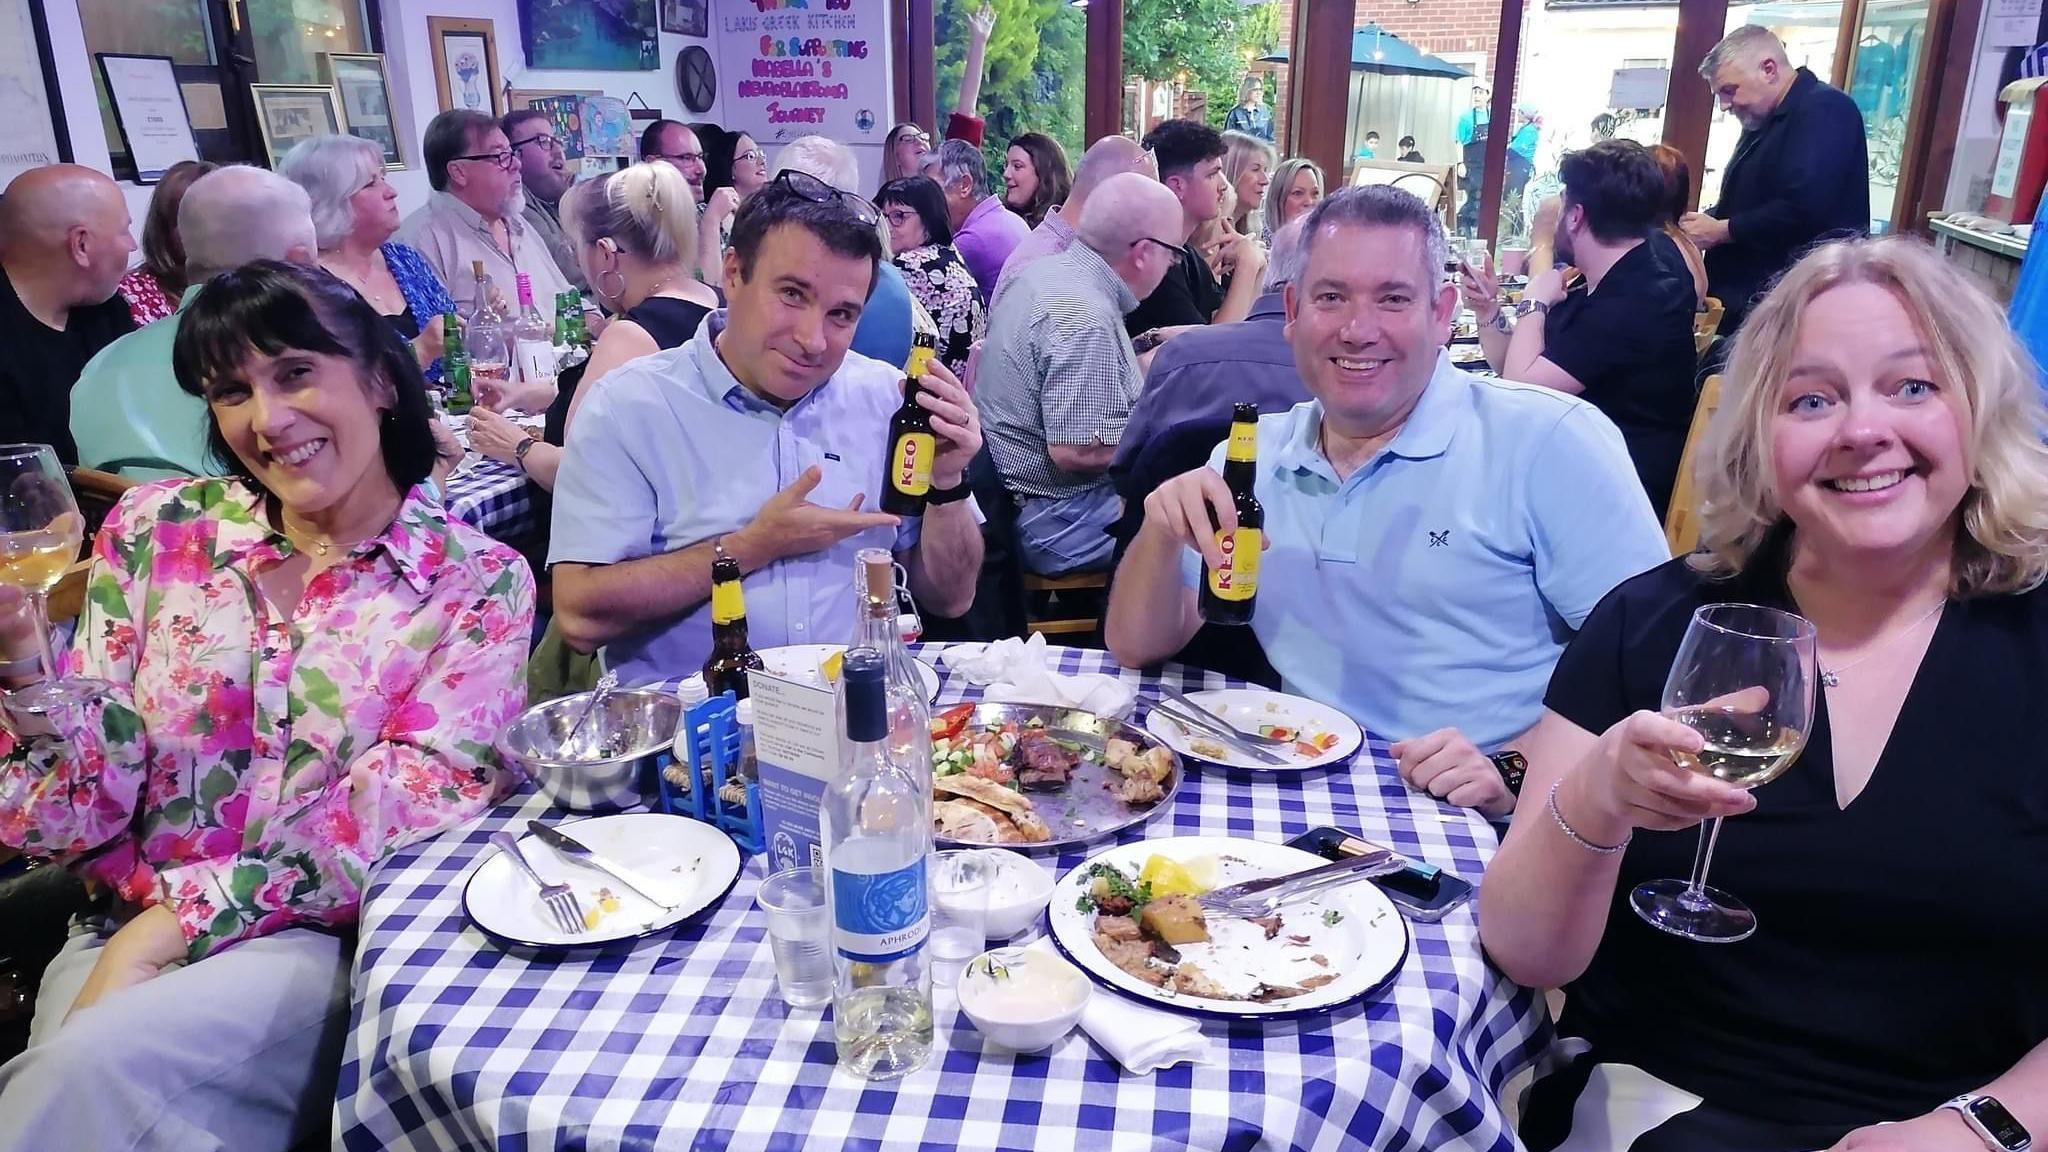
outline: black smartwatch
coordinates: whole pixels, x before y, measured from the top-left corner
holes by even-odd
[[[927,505],[942,505],[963,501],[971,495],[971,489],[963,477],[962,483],[949,488],[933,487],[928,490],[926,497]]]
[[[1519,796],[1526,773],[1526,759],[1521,753],[1511,750],[1503,750],[1488,757],[1512,795]]]

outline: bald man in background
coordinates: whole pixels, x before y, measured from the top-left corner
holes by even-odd
[[[110,177],[80,165],[61,164],[32,169],[11,181],[0,204],[0,335],[0,442],[50,443],[66,465],[78,462],[69,427],[71,390],[84,366],[100,350],[134,328],[126,303],[115,292],[136,247],[125,199]]]
[[[1157,179],[1141,144],[1129,137],[1112,135],[1104,137],[1088,148],[1076,169],[1072,186],[1065,201],[1048,212],[1043,221],[1017,245],[1003,267],[992,300],[1000,298],[1003,291],[1024,269],[1037,260],[1065,252],[1077,239],[1076,227],[1089,196],[1109,177],[1124,173],[1141,173]]]

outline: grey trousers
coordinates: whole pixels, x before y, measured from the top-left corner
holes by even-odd
[[[283,1152],[322,1127],[331,1112],[349,1009],[351,940],[299,928],[251,940],[110,995],[68,1020],[64,1019],[115,925],[101,915],[75,919],[71,936],[44,974],[26,1051],[0,1067],[0,1152],[171,1150],[182,1152]]]

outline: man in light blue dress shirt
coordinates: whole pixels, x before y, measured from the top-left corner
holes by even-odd
[[[1443,350],[1457,306],[1456,290],[1443,278],[1446,244],[1439,218],[1410,193],[1387,186],[1345,189],[1323,202],[1307,221],[1305,268],[1287,291],[1288,335],[1311,402],[1259,419],[1255,486],[1267,537],[1251,628],[1288,691],[1331,703],[1393,744],[1405,779],[1497,818],[1513,808],[1514,796],[1485,753],[1509,747],[1538,720],[1551,668],[1575,629],[1612,587],[1670,557],[1617,428],[1588,403],[1545,388],[1480,379],[1451,367]],[[1200,627],[1196,590],[1203,562],[1221,563],[1211,524],[1236,525],[1219,449],[1209,464],[1162,484],[1146,501],[1144,524],[1118,568],[1107,623],[1107,641],[1120,664],[1139,667],[1172,656]]]
[[[853,556],[862,547],[896,551],[924,611],[954,617],[970,607],[982,556],[981,534],[962,474],[982,442],[973,402],[941,365],[928,369],[920,396],[938,441],[930,500],[921,521],[873,512],[882,488],[890,417],[903,402],[896,368],[847,352],[882,256],[873,205],[798,172],[785,172],[746,201],[736,220],[724,270],[729,309],[710,315],[692,342],[615,369],[594,388],[570,430],[556,486],[551,551],[556,613],[565,641],[581,652],[601,647],[624,684],[642,684],[698,671],[710,650],[710,566],[719,548],[741,565],[751,644],[758,649],[797,643],[845,643],[854,627]]]

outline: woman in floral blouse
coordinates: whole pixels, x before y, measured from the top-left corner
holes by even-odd
[[[0,1070],[0,1148],[212,1147],[286,1150],[324,1120],[347,1020],[351,933],[370,868],[390,851],[481,813],[516,782],[490,751],[496,734],[523,706],[522,668],[533,615],[533,578],[520,556],[449,517],[423,484],[436,459],[420,368],[387,323],[344,282],[320,270],[262,261],[213,279],[186,307],[172,358],[180,385],[208,402],[212,446],[232,476],[146,485],[124,496],[96,540],[87,602],[66,666],[114,685],[101,701],[46,719],[6,713],[0,740],[0,843],[57,859],[99,887],[102,911],[81,921],[44,978],[27,1051]],[[35,650],[17,593],[0,600],[0,657]]]
[[[186,287],[184,250],[177,228],[179,208],[187,188],[200,177],[212,171],[218,166],[208,161],[188,160],[174,164],[164,172],[152,195],[142,230],[142,261],[121,280],[117,290],[127,304],[137,328],[173,314]]]
[[[902,274],[913,296],[935,320],[940,335],[939,357],[954,375],[962,374],[971,348],[986,332],[986,316],[979,289],[954,246],[943,194],[938,184],[928,177],[916,176],[889,181],[881,187],[875,202],[887,222],[893,262]]]

